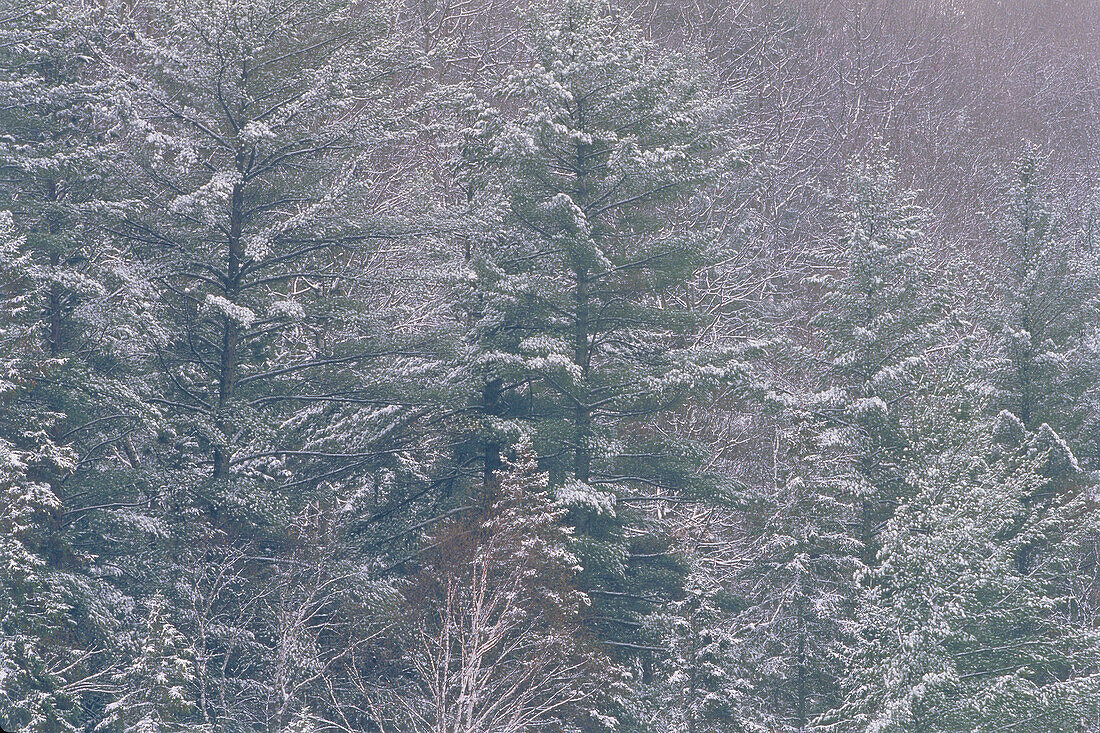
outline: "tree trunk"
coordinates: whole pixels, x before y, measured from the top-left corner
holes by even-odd
[[[215,421],[224,443],[214,447],[214,479],[223,479],[228,476],[231,452],[228,446],[230,427],[226,419],[226,414],[234,394],[238,374],[238,360],[237,353],[240,336],[240,326],[231,318],[227,316],[223,318],[223,329],[219,369],[217,414]],[[230,226],[228,241],[226,297],[233,303],[239,291],[243,261],[241,236],[243,225],[243,183],[237,183],[234,187],[231,201]]]

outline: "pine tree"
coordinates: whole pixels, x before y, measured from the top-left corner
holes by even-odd
[[[876,533],[906,493],[906,475],[919,461],[913,443],[919,439],[916,421],[932,383],[928,376],[935,362],[932,351],[946,340],[945,303],[926,260],[931,254],[927,242],[928,212],[915,204],[912,192],[899,191],[894,164],[886,160],[858,163],[851,172],[844,200],[843,220],[848,229],[835,260],[840,272],[838,281],[827,295],[816,321],[826,340],[825,350],[835,385],[844,392],[842,409],[834,412],[834,427],[845,432],[857,464],[854,475],[860,510],[861,558],[865,564],[873,564],[877,546]]]
[[[0,725],[8,730],[24,730],[37,732],[78,730],[78,701],[69,684],[73,680],[66,675],[66,655],[80,653],[56,642],[72,631],[72,585],[60,574],[50,568],[44,555],[49,550],[41,542],[61,505],[47,484],[30,479],[27,462],[35,458],[17,451],[6,441],[0,440],[0,610]]]
[[[879,566],[871,572],[860,618],[863,648],[854,656],[848,698],[836,730],[921,731],[992,731],[1009,724],[1028,730],[1072,730],[1096,713],[1096,632],[1068,621],[1060,576],[1077,540],[1087,531],[1087,501],[1072,454],[1048,427],[1030,434],[1016,417],[1005,410],[992,428],[975,428],[971,442],[943,454],[919,480],[915,496],[903,505],[885,527]],[[1025,567],[1019,561],[1026,547],[1030,558]]]
[[[142,364],[143,399],[159,419],[133,447],[140,469],[124,486],[152,487],[125,531],[95,526],[113,540],[104,572],[125,579],[127,592],[139,598],[161,590],[168,614],[195,669],[193,722],[209,726],[286,726],[309,705],[319,715],[349,703],[351,683],[317,694],[364,645],[351,628],[373,634],[370,622],[351,623],[378,579],[368,576],[383,565],[363,525],[385,520],[384,505],[425,479],[418,449],[435,444],[412,427],[424,416],[430,362],[402,327],[408,310],[421,307],[419,290],[403,301],[393,293],[398,279],[389,244],[404,237],[409,219],[398,174],[383,173],[418,130],[401,108],[415,93],[420,61],[403,43],[390,7],[356,2],[284,3],[261,0],[153,0],[128,8],[114,4],[113,36],[94,46],[116,97],[121,122],[112,141],[112,177],[128,184],[128,205],[108,210],[105,223],[150,302],[130,343],[129,362]],[[303,552],[299,519],[320,513],[327,523],[315,554]],[[341,563],[331,559],[334,538],[343,540]]]
[[[40,338],[45,357],[56,359],[70,356],[88,338],[81,326],[108,326],[103,322],[112,309],[103,299],[111,254],[93,228],[90,214],[104,208],[108,186],[104,182],[109,151],[107,136],[117,118],[108,107],[109,91],[91,57],[90,39],[103,40],[104,26],[100,17],[82,5],[59,0],[42,3],[7,0],[0,8],[3,28],[0,32],[0,121],[4,134],[0,141],[0,168],[4,175],[0,188],[0,208],[11,211],[15,223],[26,235],[20,248],[28,255],[39,281],[34,283],[36,316],[42,320]],[[87,313],[89,303],[95,303],[102,313]]]
[[[576,529],[576,551],[584,569],[581,586],[593,601],[587,620],[603,639],[627,658],[648,644],[632,634],[633,625],[674,590],[682,573],[665,540],[646,529],[641,504],[661,496],[705,501],[721,494],[722,487],[699,472],[698,453],[690,443],[669,440],[655,429],[654,418],[680,405],[691,392],[719,384],[742,367],[728,352],[708,362],[691,341],[700,322],[671,299],[705,260],[705,242],[698,232],[662,217],[698,191],[713,169],[729,163],[722,146],[727,121],[724,106],[706,94],[706,79],[685,69],[676,58],[663,58],[629,26],[599,3],[581,1],[542,6],[530,15],[526,31],[533,54],[530,64],[514,69],[485,104],[466,136],[462,174],[473,195],[469,258],[460,265],[459,297],[467,323],[473,414],[478,421],[468,456],[491,475],[499,446],[520,429],[530,429],[557,499],[570,509],[568,520]]]
[[[372,468],[389,457],[391,471],[402,467],[396,456],[407,438],[401,428],[412,420],[383,373],[414,374],[420,363],[391,325],[392,313],[366,304],[390,288],[384,278],[364,275],[385,264],[375,243],[398,237],[404,230],[396,202],[376,198],[367,160],[394,153],[411,130],[398,131],[399,97],[418,62],[404,48],[385,10],[343,0],[290,5],[262,0],[168,0],[145,3],[125,19],[123,42],[101,49],[112,65],[114,82],[127,114],[118,173],[132,183],[135,203],[114,226],[154,274],[158,295],[156,317],[166,339],[145,346],[159,373],[155,403],[171,418],[154,449],[170,470],[166,480],[175,490],[173,501],[220,529],[268,524],[294,507],[287,503],[317,485],[310,477],[322,475],[332,481],[356,473],[375,476]]]
[[[1005,270],[997,291],[999,319],[991,324],[997,346],[994,382],[999,390],[999,405],[1014,412],[1031,431],[1046,422],[1070,441],[1079,457],[1091,460],[1096,451],[1093,426],[1095,422],[1092,376],[1100,359],[1090,334],[1097,315],[1097,298],[1100,286],[1089,254],[1079,251],[1070,233],[1065,230],[1042,150],[1029,143],[1014,163],[1002,211],[993,232],[1005,250]]]
[[[132,314],[130,298],[112,292],[126,281],[118,271],[116,253],[94,225],[113,187],[105,178],[108,134],[115,120],[102,76],[91,56],[91,39],[102,39],[101,11],[83,4],[61,0],[40,3],[0,2],[0,419],[0,441],[4,455],[4,543],[11,576],[3,576],[5,657],[4,702],[0,717],[27,730],[63,730],[80,720],[81,706],[95,704],[103,667],[112,661],[103,637],[113,622],[119,595],[87,571],[94,553],[105,552],[104,542],[82,522],[105,504],[116,500],[118,473],[129,468],[127,459],[119,460],[128,432],[138,429],[145,417],[134,391],[123,384],[132,366],[120,364]]]
[[[12,326],[21,328],[20,404],[25,424],[33,424],[54,442],[76,450],[81,466],[97,470],[105,461],[93,450],[122,443],[117,426],[132,428],[144,418],[137,393],[116,375],[134,370],[129,342],[139,330],[140,298],[129,290],[141,287],[126,271],[127,263],[100,228],[104,212],[117,205],[117,186],[107,180],[111,149],[109,139],[118,122],[102,69],[93,61],[94,44],[110,37],[104,18],[83,5],[60,1],[33,4],[14,2],[0,10],[7,17],[0,46],[0,94],[4,134],[0,141],[0,209],[11,213],[10,225],[20,232],[9,251],[3,294],[11,306],[5,310]],[[86,470],[77,482],[83,489],[96,480],[95,470]],[[59,474],[42,476],[59,492]]]
[[[741,656],[743,644],[734,633],[736,618],[734,599],[717,580],[714,570],[699,563],[685,579],[681,597],[647,619],[649,624],[657,627],[656,635],[670,651],[660,662],[662,680],[652,686],[645,702],[647,710],[643,716],[650,729],[682,733],[700,733],[731,730],[762,731],[767,729],[761,719],[752,717],[750,698],[759,692],[742,673]]]
[[[772,392],[768,403],[776,418],[773,460],[774,485],[763,496],[758,510],[763,518],[756,540],[760,548],[739,578],[739,585],[749,589],[746,607],[736,621],[749,630],[749,639],[759,658],[743,673],[762,691],[758,716],[773,715],[772,730],[811,730],[814,720],[838,703],[850,640],[849,624],[860,592],[854,576],[865,567],[860,560],[861,545],[856,531],[859,507],[858,475],[845,449],[852,444],[849,431],[835,426],[834,415],[844,410],[844,392],[834,389],[816,393]]]
[[[137,653],[131,662],[115,675],[115,681],[121,691],[117,698],[106,706],[106,716],[94,729],[124,733],[175,733],[185,731],[201,731],[209,729],[192,722],[197,709],[193,699],[193,690],[196,676],[194,662],[187,654],[186,642],[167,617],[167,604],[162,596],[156,595],[148,601],[148,610],[137,643]]]

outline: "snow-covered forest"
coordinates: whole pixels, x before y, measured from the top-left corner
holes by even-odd
[[[1082,0],[0,0],[0,726],[4,731],[138,733],[1100,733],[1100,37],[1100,2]]]

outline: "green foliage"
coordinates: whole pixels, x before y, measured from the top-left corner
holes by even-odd
[[[388,0],[0,0],[0,728],[38,733],[333,733],[642,733],[1094,730],[1100,720],[1100,531],[1096,519],[1098,292],[1088,208],[1033,145],[1014,164],[984,249],[953,256],[940,195],[903,189],[926,175],[877,151],[834,180],[860,137],[827,117],[852,102],[844,93],[807,118],[792,75],[806,74],[794,42],[816,42],[834,27],[811,20],[814,3],[736,3],[701,21],[706,3],[536,2],[392,2]],[[855,85],[859,123],[906,108],[863,87],[891,74],[858,75],[848,52],[830,74]],[[878,54],[863,9],[843,19]],[[977,167],[967,180],[983,191],[989,176]]]
[[[866,576],[859,635],[862,644],[852,669],[848,702],[841,710],[837,730],[921,731],[990,731],[1005,723],[1031,730],[1063,729],[1095,714],[1095,687],[1088,676],[1075,679],[1076,671],[1095,665],[1096,633],[1067,623],[1067,598],[1059,586],[1063,559],[1072,553],[1072,545],[1088,531],[1086,500],[1073,456],[1049,429],[1029,434],[1015,416],[1003,411],[995,428],[985,427],[956,451],[943,454],[917,482],[917,494],[897,512],[884,529],[879,566]]]
[[[456,288],[467,324],[474,403],[483,423],[468,451],[491,472],[499,443],[520,424],[529,425],[557,500],[569,510],[568,521],[577,530],[575,551],[584,570],[580,587],[592,597],[591,627],[624,657],[632,656],[632,625],[676,590],[682,572],[666,554],[668,543],[650,534],[632,503],[651,495],[712,500],[721,484],[699,471],[689,443],[678,445],[654,429],[653,420],[697,395],[742,377],[745,368],[733,350],[706,354],[692,345],[702,321],[671,301],[703,263],[707,245],[700,231],[666,219],[728,161],[728,109],[706,91],[705,78],[674,57],[663,56],[600,3],[574,2],[532,10],[525,29],[534,55],[530,64],[513,69],[483,106],[466,135],[461,173],[473,195],[474,233]]]
[[[209,729],[198,725],[188,725],[186,721],[193,720],[197,707],[193,699],[196,677],[194,661],[188,655],[184,638],[166,617],[166,601],[158,594],[148,601],[148,610],[137,639],[136,656],[114,676],[121,693],[106,708],[104,719],[96,726],[96,730],[117,731],[124,733],[175,733],[179,731],[200,731]]]
[[[1030,430],[1049,422],[1090,461],[1096,452],[1094,443],[1095,403],[1090,381],[1099,359],[1093,335],[1100,287],[1092,254],[1082,249],[1062,223],[1063,218],[1051,187],[1045,157],[1038,147],[1028,144],[1014,163],[1003,194],[1003,210],[994,223],[994,233],[1005,250],[1005,266],[997,290],[1000,320],[990,323],[996,346],[993,378],[999,405],[1014,412]]]
[[[49,486],[30,478],[28,461],[34,459],[0,439],[0,569],[0,689],[0,722],[6,729],[39,732],[77,730],[78,719],[77,696],[68,684],[79,678],[80,666],[74,671],[65,660],[67,655],[80,655],[79,649],[67,648],[63,641],[71,632],[74,624],[72,583],[47,564],[49,530],[61,506]]]
[[[841,214],[848,230],[835,259],[839,269],[838,280],[828,293],[815,323],[823,330],[832,382],[844,394],[832,417],[836,436],[848,442],[857,464],[852,476],[860,506],[862,560],[872,564],[877,548],[876,531],[906,494],[906,474],[920,464],[917,419],[934,385],[929,376],[937,362],[934,354],[945,342],[948,331],[944,300],[927,262],[929,213],[915,204],[911,192],[899,191],[893,163],[884,160],[860,163],[851,171]]]
[[[710,568],[699,568],[684,579],[682,596],[648,621],[656,629],[656,636],[669,652],[658,663],[662,678],[649,688],[645,718],[650,730],[697,732],[737,730],[765,730],[763,722],[751,720],[751,697],[760,691],[742,675],[743,645],[729,624],[734,604]]]
[[[760,504],[759,551],[743,574],[742,583],[751,589],[748,606],[737,616],[737,623],[750,630],[748,647],[754,650],[744,672],[758,690],[771,690],[774,730],[806,730],[818,715],[833,708],[840,699],[840,683],[847,666],[851,632],[846,623],[857,605],[859,589],[853,578],[866,567],[860,559],[862,545],[856,531],[860,505],[858,469],[846,454],[849,433],[835,424],[833,416],[844,408],[842,391],[832,390],[806,395],[772,394],[769,401],[776,418],[774,486],[769,487]]]

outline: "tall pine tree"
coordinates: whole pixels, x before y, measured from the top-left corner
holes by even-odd
[[[932,255],[927,236],[929,213],[914,203],[914,194],[898,189],[895,164],[885,159],[856,163],[848,178],[842,217],[847,231],[835,256],[838,277],[828,293],[815,323],[822,329],[831,380],[844,393],[838,409],[832,410],[832,427],[843,432],[855,462],[854,477],[860,513],[858,537],[863,546],[861,556],[864,564],[874,563],[878,531],[906,494],[906,477],[918,459],[914,444],[919,441],[917,417],[933,383],[929,378],[936,348],[945,341],[944,302],[927,259]]]
[[[1092,377],[1100,360],[1094,337],[1100,284],[1091,254],[1081,250],[1063,221],[1044,155],[1036,145],[1027,144],[1013,165],[1004,194],[1003,208],[994,225],[994,235],[1004,249],[1004,268],[997,290],[997,319],[991,325],[997,345],[994,379],[1000,406],[1015,413],[1031,431],[1046,421],[1070,442],[1076,454],[1090,466],[1097,453],[1095,391]]]
[[[659,498],[713,500],[723,487],[700,472],[698,454],[690,443],[668,440],[655,429],[654,418],[680,405],[688,395],[721,382],[742,368],[732,353],[702,355],[692,345],[699,321],[668,297],[682,289],[706,257],[706,242],[699,232],[675,223],[672,212],[701,188],[713,169],[729,162],[724,137],[728,130],[727,107],[707,93],[705,76],[688,70],[678,58],[664,57],[602,3],[578,0],[539,7],[528,18],[525,35],[532,50],[531,62],[512,71],[483,106],[466,134],[461,172],[472,193],[473,226],[458,288],[469,333],[467,344],[474,392],[472,412],[479,420],[469,453],[488,476],[497,464],[498,447],[521,424],[529,426],[552,487],[576,531],[582,589],[593,598],[588,624],[625,659],[648,650],[634,632],[639,619],[674,593],[681,572],[663,540],[647,527],[644,507]]]
[[[35,3],[17,1],[0,3],[0,359],[0,442],[4,455],[4,543],[12,574],[3,578],[5,603],[0,617],[8,653],[1,716],[8,725],[33,730],[62,730],[82,716],[81,705],[96,709],[104,668],[113,661],[108,634],[126,601],[92,570],[96,557],[116,551],[96,521],[129,502],[124,489],[135,467],[130,436],[146,427],[152,414],[140,404],[140,365],[128,343],[141,319],[118,249],[97,225],[119,188],[107,178],[110,136],[119,119],[102,72],[93,59],[93,47],[107,38],[102,8],[63,0]]]

